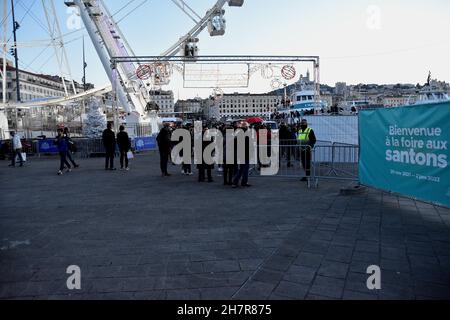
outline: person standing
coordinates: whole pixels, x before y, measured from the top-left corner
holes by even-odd
[[[290,128],[283,122],[280,127],[279,135],[280,139],[281,150],[280,151],[280,159],[284,157],[287,159],[287,167],[290,168],[291,166],[291,162],[292,140],[292,134]]]
[[[311,175],[311,165],[312,151],[317,141],[314,131],[308,127],[308,123],[306,119],[302,119],[300,126],[300,129],[298,133],[298,139],[300,146],[300,150],[301,162],[306,174],[306,177],[302,178],[301,181],[306,182]]]
[[[109,170],[114,171],[117,169],[114,166],[114,162],[116,146],[116,140],[114,131],[112,129],[112,125],[113,124],[109,123],[107,125],[107,129],[104,130],[102,137],[103,143],[105,150],[106,154],[105,159],[105,170]]]
[[[170,124],[165,122],[163,127],[160,131],[157,137],[157,141],[160,154],[160,164],[162,175],[163,177],[167,177],[171,176],[168,172],[168,164],[171,151],[171,144],[172,146],[171,137]]]
[[[231,126],[226,126],[224,130],[223,131],[223,164],[224,162],[223,169],[224,185],[228,186],[232,186],[233,182],[233,178],[235,173],[235,167],[236,163],[228,163],[227,161],[227,147],[231,149],[229,151],[234,151],[230,148],[233,148],[234,139],[231,141],[227,141],[227,138],[233,138],[231,137],[227,137],[226,132],[228,130],[230,130],[234,128]]]
[[[67,139],[65,138],[63,128],[62,130],[61,128],[57,130],[58,135],[54,143],[57,145],[60,158],[60,167],[58,173],[58,175],[62,175],[63,173],[64,168],[67,167],[67,172],[71,172],[71,166],[69,162],[67,160],[67,156],[69,149],[68,142],[67,144]]]
[[[250,139],[247,137],[245,137],[245,147],[244,154],[239,154],[237,137],[235,139],[235,162],[237,166],[237,171],[234,177],[233,182],[233,188],[238,188],[241,181],[241,187],[252,187],[248,182],[249,177],[250,161]],[[245,135],[249,128],[248,123],[242,123],[241,128]]]
[[[117,135],[117,144],[119,149],[120,155],[120,160],[121,170],[124,170],[129,171],[129,164],[128,153],[131,149],[131,144],[130,139],[128,134],[125,130],[125,128],[122,124],[119,129],[120,132]]]
[[[181,158],[183,159],[182,164],[182,174],[184,175],[191,176],[193,175],[192,171],[192,167],[191,162],[187,163],[184,162],[184,150],[181,150],[180,155]],[[188,150],[188,156],[190,160],[192,158],[193,138],[193,132],[194,131],[190,130],[189,126],[183,126],[183,129],[189,131],[190,135],[191,148],[192,149]],[[183,137],[180,137],[180,143],[184,142],[183,141]]]
[[[11,161],[10,167],[15,167],[16,163],[16,157],[19,157],[20,165],[20,167],[23,167],[24,160],[22,156],[22,149],[23,147],[21,141],[20,136],[13,131],[10,134],[12,138],[12,144]]]
[[[68,147],[68,151],[66,156],[68,161],[72,164],[74,168],[79,168],[79,165],[74,161],[72,156],[72,152],[76,152],[75,145],[75,144],[71,138],[70,139],[70,135],[69,128],[65,127],[67,128],[64,128],[64,137],[66,140]]]
[[[204,124],[202,138],[203,136],[202,147],[202,163],[197,166],[199,174],[198,182],[205,182],[207,177],[209,183],[213,183],[212,171],[214,168],[214,164],[207,164],[204,158],[205,151],[208,146],[214,142],[210,141],[205,141],[205,137],[206,139],[210,138],[209,131],[208,127]]]

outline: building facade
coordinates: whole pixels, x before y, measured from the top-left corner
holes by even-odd
[[[154,103],[156,103],[159,109],[159,114],[162,116],[173,116],[175,111],[174,95],[172,91],[150,91],[150,97]]]
[[[37,74],[19,69],[20,102],[29,102],[55,98],[60,98],[66,96],[62,78],[58,76],[54,76],[41,74]],[[6,89],[6,93],[3,92],[3,86],[0,84],[0,102],[3,102],[3,95],[6,94],[6,101],[9,103],[14,103],[18,102],[17,96],[16,79],[16,70],[10,61],[7,61],[7,71],[6,76],[7,82]],[[71,82],[67,81],[65,83],[69,96],[74,94]],[[74,82],[76,89],[78,93],[83,92],[83,85],[76,82]],[[0,69],[3,69],[3,61],[1,58],[0,63]],[[92,84],[88,84],[88,89],[94,88]]]
[[[273,94],[245,94],[235,93],[233,94],[226,94],[217,102],[221,119],[222,118],[229,118],[234,119],[257,116],[258,117],[268,117],[275,112],[276,112],[284,97]]]

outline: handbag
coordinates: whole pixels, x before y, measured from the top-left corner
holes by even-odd
[[[27,160],[27,154],[25,153],[21,153],[22,158],[23,162],[26,162]],[[16,155],[16,162],[19,162],[20,160],[19,155]]]
[[[127,154],[127,159],[132,160],[130,159],[134,159],[134,155],[132,151],[128,151]]]

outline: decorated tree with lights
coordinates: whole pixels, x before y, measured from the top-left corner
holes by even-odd
[[[97,138],[101,137],[103,132],[105,129],[107,124],[107,120],[105,115],[100,109],[99,101],[95,98],[91,98],[88,102],[86,119],[84,125],[83,132],[85,137],[90,138]]]

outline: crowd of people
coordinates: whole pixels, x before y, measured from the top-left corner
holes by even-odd
[[[243,121],[231,123],[203,123],[202,137],[208,134],[211,129],[216,129],[223,134],[223,161],[217,166],[223,177],[223,184],[235,188],[242,187],[246,188],[251,187],[249,183],[249,176],[251,160],[250,150],[251,146],[249,136],[244,134],[250,129],[255,129],[258,148],[267,148],[267,154],[270,158],[272,139],[272,132],[270,127],[260,123],[250,124]],[[279,130],[280,150],[280,158],[287,160],[287,166],[292,167],[292,160],[300,160],[306,173],[305,181],[311,173],[311,150],[317,142],[313,129],[309,128],[306,120],[302,120],[299,124],[289,124],[282,122]],[[117,171],[114,162],[117,149],[120,155],[120,169],[130,171],[129,159],[134,157],[131,151],[132,147],[131,140],[123,125],[116,135],[112,128],[112,124],[108,123],[107,128],[103,131],[102,140],[105,153],[105,171]],[[171,177],[168,168],[170,162],[176,162],[172,158],[172,150],[183,141],[182,137],[177,141],[173,141],[172,136],[173,132],[178,129],[184,129],[190,133],[191,145],[190,153],[186,157],[191,160],[194,155],[194,128],[192,124],[176,125],[166,122],[156,138],[160,156],[160,166],[162,177]],[[58,150],[60,161],[58,175],[70,172],[79,167],[73,156],[77,149],[76,145],[72,139],[68,128],[59,128],[54,143]],[[203,157],[204,152],[214,141],[201,138],[202,159],[195,161],[198,173],[198,182],[214,183],[213,172],[216,164],[207,162]],[[16,158],[22,168],[24,164],[21,139],[15,132],[11,132],[12,140],[11,167],[16,166]],[[181,161],[181,174],[189,176],[193,176],[192,161],[187,162]],[[243,132],[245,137],[244,150],[242,155],[237,151],[239,130]],[[234,157],[230,160],[226,153],[229,148],[234,151]],[[186,159],[185,150],[181,149],[179,159]],[[232,140],[228,139],[226,134],[231,131],[235,133]],[[258,167],[262,167],[258,152]],[[263,146],[259,141],[266,141]],[[227,146],[231,142],[233,146]]]
[[[262,123],[255,123],[251,125],[246,122],[236,122],[232,124],[220,123],[208,124],[204,122],[202,136],[207,135],[210,129],[215,129],[221,132],[223,137],[223,164],[219,164],[219,169],[222,173],[224,185],[232,186],[233,188],[244,187],[250,187],[249,181],[250,163],[250,142],[248,137],[246,137],[245,144],[245,151],[243,155],[239,155],[237,151],[237,135],[235,135],[233,141],[234,159],[230,162],[227,156],[227,150],[229,150],[227,143],[231,143],[227,136],[227,130],[232,129],[234,133],[242,130],[244,134],[250,129],[255,129],[258,148],[267,148],[267,154],[270,158],[272,140],[270,128]],[[301,181],[307,181],[307,177],[311,176],[311,151],[314,147],[317,141],[314,131],[308,125],[306,120],[302,120],[300,123],[293,125],[282,124],[279,131],[280,147],[280,157],[287,159],[288,168],[292,166],[291,159],[297,159],[301,161],[302,165],[307,175]],[[168,171],[169,163],[171,160],[172,151],[176,145],[183,142],[182,138],[178,141],[172,141],[172,133],[178,129],[184,129],[190,132],[191,144],[191,148],[194,144],[194,129],[192,125],[172,125],[166,122],[157,137],[157,141],[160,154],[160,163],[161,173],[163,177],[170,177],[171,175]],[[207,163],[203,158],[197,162],[198,176],[198,182],[213,182],[212,172],[214,169],[214,164]],[[191,160],[190,164],[182,162],[181,166],[183,175],[192,175],[192,171]],[[212,142],[207,140],[202,139],[202,156],[205,151]],[[267,141],[264,145],[260,145],[260,141]],[[193,150],[191,149],[190,159],[194,154]],[[183,149],[180,155],[184,159]],[[258,159],[258,167],[262,166]]]
[[[300,111],[280,112],[271,113],[270,118],[273,121],[285,121],[290,120],[293,122],[299,123],[301,120],[303,116],[313,115],[315,114],[314,110],[310,109],[312,110],[307,110],[300,112]],[[320,112],[324,113],[324,109]]]
[[[220,165],[219,169],[223,174],[223,184],[235,188],[240,186],[247,188],[252,186],[248,182],[250,163],[250,141],[246,137],[245,146],[245,152],[243,159],[239,159],[239,155],[236,151],[237,143],[234,143],[234,158],[232,163],[227,163],[227,152],[226,154],[228,140],[223,138],[223,165]],[[168,166],[173,148],[178,144],[183,142],[182,138],[178,141],[172,141],[172,131],[179,129],[184,129],[190,132],[191,144],[191,148],[189,157],[191,160],[194,155],[193,145],[194,135],[194,127],[191,125],[172,126],[166,122],[157,137],[157,141],[160,154],[160,166],[163,178],[172,176],[168,171]],[[204,123],[202,127],[202,136],[208,135],[209,129],[217,129],[226,137],[226,131],[231,129],[236,130],[241,129],[244,133],[250,128],[249,124],[245,122],[240,123],[228,124],[220,123],[210,124]],[[214,182],[212,171],[216,168],[214,164],[209,163],[202,157],[197,165],[198,175],[198,182],[202,183],[206,182],[210,183]],[[182,162],[182,174],[189,175],[193,175],[191,161],[188,163]],[[202,156],[205,151],[213,142],[202,139],[202,144],[201,146]],[[185,150],[182,150],[179,156],[185,158],[184,154]]]
[[[103,131],[102,140],[105,152],[105,170],[110,171],[115,171],[117,170],[114,164],[116,149],[118,148],[120,156],[120,162],[121,170],[129,171],[129,153],[131,150],[131,141],[126,131],[124,126],[120,126],[117,136],[112,129],[112,124],[108,123],[107,128]],[[68,128],[59,128],[57,131],[57,136],[54,142],[58,149],[60,160],[60,165],[58,175],[63,175],[64,169],[68,173],[72,171],[72,168],[79,168],[79,165],[74,160],[72,154],[77,151],[76,149],[76,145],[70,136]]]

